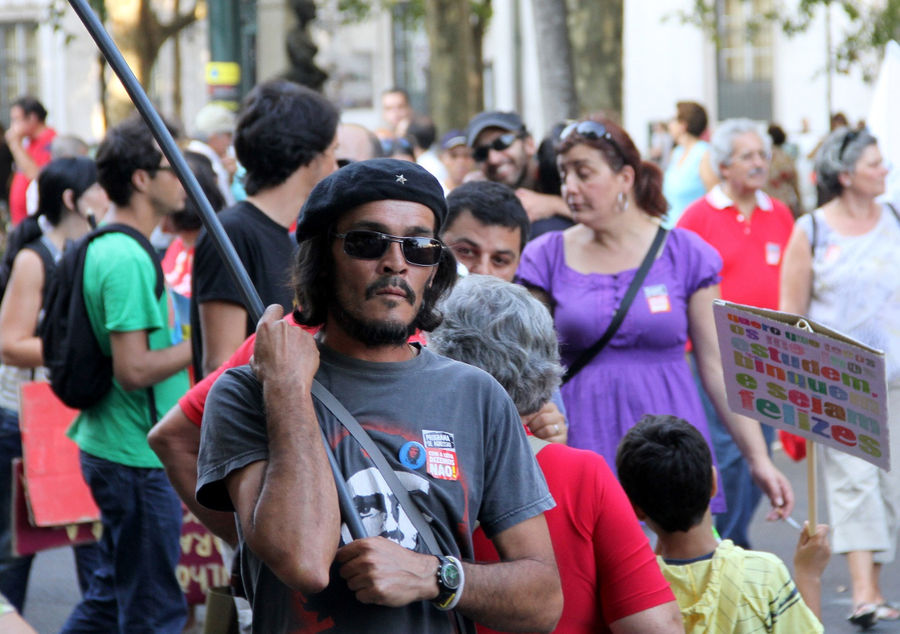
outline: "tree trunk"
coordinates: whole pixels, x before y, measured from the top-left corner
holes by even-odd
[[[622,98],[623,66],[622,60],[624,0],[570,0],[570,36],[574,59],[575,83],[581,112],[586,113],[603,111],[620,119],[623,105]]]
[[[182,71],[181,60],[181,49],[180,32],[173,35],[173,114],[179,121],[183,121]],[[176,16],[180,14],[180,0],[174,0],[173,5],[173,12]]]
[[[432,117],[438,130],[442,132],[455,128],[463,128],[474,113],[472,109],[477,100],[472,94],[473,85],[472,76],[475,70],[472,32],[468,0],[425,0],[425,26],[429,43],[430,57],[429,96]]]
[[[575,79],[567,19],[568,13],[565,0],[532,0],[536,29],[537,49],[544,116],[549,126],[557,122],[576,117],[579,112],[578,101],[575,89]]]
[[[485,18],[475,17],[472,21],[472,67],[469,72],[469,111],[471,116],[484,110],[484,79],[483,46],[485,33],[487,26]],[[490,5],[490,0],[485,0],[483,4]]]

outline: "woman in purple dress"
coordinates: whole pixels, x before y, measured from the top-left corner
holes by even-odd
[[[618,331],[602,351],[561,389],[569,419],[569,445],[599,452],[613,465],[618,441],[644,414],[672,414],[691,421],[710,442],[705,417],[684,352],[688,337],[692,340],[702,380],[716,407],[749,464],[754,478],[773,503],[772,519],[791,512],[794,497],[788,480],[772,465],[757,421],[732,413],[727,406],[711,302],[719,297],[718,280],[721,261],[716,251],[694,233],[676,228],[668,234]],[[656,165],[642,160],[632,140],[620,126],[599,117],[572,124],[561,133],[557,161],[563,183],[562,192],[577,224],[567,230],[544,235],[526,245],[516,278],[550,307],[555,319],[563,361],[569,366],[604,333],[653,241],[668,206],[661,190],[662,174]],[[724,498],[719,494],[713,501],[713,512],[724,510]]]

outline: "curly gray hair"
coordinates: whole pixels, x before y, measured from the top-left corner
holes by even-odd
[[[721,170],[721,165],[729,165],[734,151],[734,139],[739,136],[751,132],[757,134],[764,146],[767,155],[771,156],[771,140],[760,125],[750,119],[742,118],[725,120],[717,126],[710,140],[709,152],[711,165],[717,176],[722,177]]]
[[[452,294],[439,306],[444,315],[443,323],[428,336],[429,347],[440,354],[485,370],[495,378],[510,395],[519,413],[524,416],[538,411],[549,399],[553,390],[558,387],[563,370],[559,362],[558,342],[549,310],[523,287],[490,276],[471,275],[458,282]]]
[[[864,150],[870,145],[877,144],[877,139],[866,129],[853,129],[842,127],[831,133],[822,144],[816,156],[815,163],[815,169],[818,187],[825,200],[829,200],[840,195],[844,188],[839,179],[841,173],[852,173]]]

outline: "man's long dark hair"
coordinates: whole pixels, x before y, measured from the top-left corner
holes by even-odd
[[[334,292],[333,272],[334,268],[330,250],[333,239],[333,231],[329,229],[301,243],[297,252],[293,273],[293,281],[297,306],[294,311],[295,320],[300,324],[307,326],[322,326],[325,322]],[[442,323],[443,317],[436,306],[443,296],[451,290],[457,279],[457,266],[456,261],[450,249],[444,248],[432,284],[423,292],[423,301],[415,320],[410,327],[412,333],[416,328],[429,332]]]

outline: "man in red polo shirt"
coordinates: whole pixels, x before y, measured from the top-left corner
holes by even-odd
[[[721,286],[722,299],[769,309],[778,308],[780,266],[785,246],[792,230],[793,218],[789,208],[782,202],[765,194],[763,188],[767,183],[771,141],[754,122],[746,119],[731,119],[719,125],[709,142],[711,163],[721,179],[721,183],[688,207],[678,222],[679,226],[693,231],[718,250],[723,262]],[[747,466],[698,382],[698,386],[710,426],[728,507],[727,512],[716,517],[716,527],[721,536],[749,549],[747,528],[762,493],[753,483]],[[763,424],[764,436],[771,442],[774,431]]]
[[[11,182],[9,196],[10,215],[14,226],[27,216],[26,191],[30,182],[36,178],[40,168],[51,161],[50,145],[57,133],[46,125],[47,110],[36,98],[24,96],[17,99],[10,108],[10,125],[5,134],[5,138],[15,163],[15,172]]]

